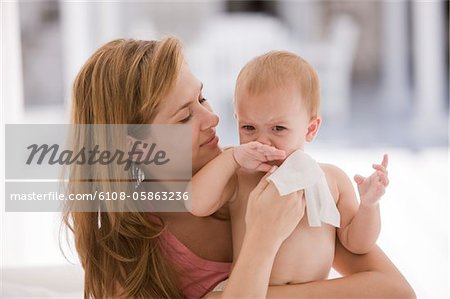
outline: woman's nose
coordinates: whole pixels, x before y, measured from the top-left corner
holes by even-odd
[[[219,117],[214,112],[207,109],[205,109],[203,113],[204,113],[202,120],[201,128],[202,130],[206,130],[210,128],[213,128],[217,126],[219,121]]]

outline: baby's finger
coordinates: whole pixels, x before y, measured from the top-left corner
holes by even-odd
[[[259,151],[254,149],[246,148],[245,147],[245,151],[247,155],[249,155],[255,159],[259,161],[267,161],[267,159],[265,155]]]
[[[266,155],[280,155],[284,156],[286,155],[285,151],[275,148],[275,147],[263,144],[259,149],[260,151]]]
[[[380,179],[381,177],[385,176],[384,172],[379,170],[378,169],[375,173],[376,177]]]
[[[383,174],[381,174],[380,177],[380,179],[382,183],[385,187],[387,187],[389,183],[389,180],[387,176]]]
[[[358,185],[362,183],[365,179],[363,176],[359,175],[355,175],[354,178],[355,181]]]
[[[388,156],[388,154],[384,154],[383,157],[383,161],[382,159],[381,165],[385,167],[383,168],[387,168],[388,164],[388,159],[389,161]]]
[[[244,144],[240,145],[234,149],[235,157],[239,159],[241,158],[248,159],[248,155],[249,156],[255,159],[261,160],[265,160],[264,155],[260,153],[259,154],[258,148],[261,144],[258,142],[251,142]]]
[[[377,171],[376,174],[377,178],[377,182],[378,181],[383,184],[384,187],[387,187],[389,183],[389,179],[388,179],[387,175],[386,175],[383,173],[379,171]]]
[[[256,169],[257,171],[261,171],[268,172],[272,167],[273,166],[265,163],[261,163]]]
[[[245,144],[243,144],[240,146],[247,148],[245,149],[249,149],[256,150],[262,146],[261,142],[253,141]]]
[[[264,160],[268,160],[267,159],[266,157],[271,153],[261,147],[257,149],[256,152],[263,157],[264,157]]]
[[[373,164],[372,167],[377,170],[380,171],[381,171],[387,175],[388,173],[387,169],[382,165],[378,164]]]
[[[262,153],[264,153],[268,151],[269,151],[270,147],[271,146],[265,145],[267,144],[258,143],[257,150]]]
[[[266,157],[268,161],[281,160],[285,159],[285,156],[283,155],[267,155],[264,157]]]

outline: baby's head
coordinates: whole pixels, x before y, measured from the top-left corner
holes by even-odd
[[[298,149],[303,149],[305,142],[313,140],[318,130],[321,121],[319,117],[320,92],[318,75],[309,63],[297,55],[284,51],[273,51],[255,58],[245,65],[239,74],[236,84],[235,93],[235,111],[239,128],[240,144],[252,141],[258,141],[262,143],[274,146],[285,151],[287,155]]]

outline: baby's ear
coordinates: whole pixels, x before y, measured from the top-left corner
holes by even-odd
[[[308,142],[312,142],[317,134],[321,123],[321,121],[320,117],[314,116],[316,117],[312,117],[308,126],[308,130],[306,136],[306,141]]]

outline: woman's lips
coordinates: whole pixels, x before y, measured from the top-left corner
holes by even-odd
[[[217,135],[214,135],[204,143],[199,146],[201,147],[205,147],[203,146],[211,147],[215,146],[219,143],[218,142],[219,139]]]

